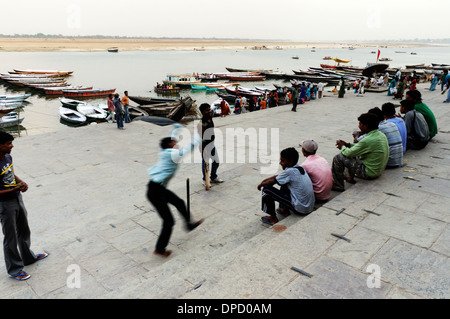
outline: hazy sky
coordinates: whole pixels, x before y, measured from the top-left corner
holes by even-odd
[[[72,35],[113,35],[126,36],[219,38],[276,39],[298,41],[378,40],[391,40],[425,38],[450,38],[449,26],[450,0],[263,0],[126,0],[17,0],[11,1],[1,0],[0,34],[33,34],[38,33]]]

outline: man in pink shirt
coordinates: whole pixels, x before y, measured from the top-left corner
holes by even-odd
[[[301,165],[305,169],[309,176],[312,182],[313,186],[313,190],[315,195],[316,201],[324,201],[330,198],[331,191],[333,183],[333,178],[331,168],[328,162],[323,158],[315,154],[318,148],[318,144],[313,140],[304,140],[300,145],[302,148],[302,152],[306,159]]]

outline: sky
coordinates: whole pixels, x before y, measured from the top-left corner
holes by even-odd
[[[71,36],[86,35],[197,38],[227,38],[281,40],[302,42],[351,40],[358,41],[418,39],[435,39],[450,38],[449,27],[450,0],[273,0],[147,0],[17,0],[11,1],[1,0],[0,34],[59,34]]]

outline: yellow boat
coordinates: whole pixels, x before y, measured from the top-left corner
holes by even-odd
[[[331,59],[338,63],[348,63],[351,61],[347,60],[344,60],[336,58]]]

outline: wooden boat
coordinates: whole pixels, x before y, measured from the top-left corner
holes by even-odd
[[[230,103],[234,104],[235,100],[236,100],[236,96],[235,94],[231,94],[226,92],[216,91],[215,93],[221,98],[225,100]]]
[[[103,96],[114,93],[115,89],[85,89],[80,90],[62,90],[63,96],[72,97],[94,97]]]
[[[286,78],[290,80],[294,79],[298,80],[311,82],[313,83],[322,82],[326,82],[330,84],[336,84],[340,81],[340,77],[332,76],[312,75],[298,75],[294,74],[296,75],[286,75]]]
[[[34,77],[32,78],[56,78],[61,76],[58,74],[20,74],[4,73],[0,73],[0,78],[15,78],[19,79],[23,78],[27,79],[26,78]]]
[[[108,115],[106,111],[100,107],[87,103],[85,104],[80,104],[76,106],[76,110],[80,113],[86,116],[87,120],[106,120],[107,115]]]
[[[72,86],[62,86],[60,87],[38,87],[38,89],[40,89],[44,91],[44,94],[49,95],[63,95],[63,90],[87,90],[92,89],[92,87]]]
[[[327,69],[334,69],[337,67],[335,66],[324,64],[320,64],[321,67]]]
[[[172,103],[177,101],[177,99],[171,98],[148,97],[133,96],[129,96],[129,99],[134,102],[140,105],[146,105],[164,103]]]
[[[273,70],[265,69],[248,69],[234,68],[226,67],[227,71],[228,71],[231,73],[247,73],[256,74],[260,74],[263,72],[269,72]]]
[[[214,90],[220,89],[224,89],[224,87],[230,86],[233,84],[231,83],[222,83],[224,82],[219,83],[215,83],[213,82],[209,83],[205,82],[200,82],[202,83],[193,83],[191,84],[191,88],[195,90],[201,90],[216,89]]]
[[[169,74],[163,82],[164,84],[168,85],[172,84],[176,87],[183,88],[190,88],[190,84],[193,83],[198,83],[202,81],[195,76],[187,74],[183,74],[175,75]]]
[[[59,115],[62,121],[63,120],[73,124],[78,124],[78,125],[86,123],[87,119],[86,116],[75,110],[61,106],[60,106],[58,110]]]
[[[65,82],[61,82],[57,83],[32,83],[25,85],[31,88],[42,89],[46,88],[63,87],[69,89],[72,87],[69,83]],[[76,87],[73,88],[76,89]]]
[[[286,73],[281,72],[277,71],[264,71],[260,73],[260,74],[265,76],[268,80],[270,78],[277,79],[283,79]]]
[[[0,106],[16,106],[14,105],[20,106],[22,105],[24,101],[22,100],[6,100],[4,101],[0,101]]]
[[[235,96],[235,100],[236,99],[236,95],[244,96],[247,98],[259,97],[264,94],[260,91],[248,89],[240,87],[226,87],[225,89],[227,92],[228,93]]]
[[[113,53],[117,53],[119,50],[119,48],[117,47],[111,47],[107,49],[107,51]]]
[[[0,118],[0,126],[1,128],[5,128],[15,126],[20,125],[24,119],[24,116],[20,117],[19,118],[19,114],[16,112],[10,112]]]
[[[165,126],[174,124],[176,122],[170,119],[162,117],[150,116],[146,115],[148,116],[140,116],[134,119],[134,120],[139,121],[137,120],[142,121],[154,124],[160,126]]]
[[[225,77],[228,79],[234,81],[258,81],[265,80],[265,76],[258,73],[257,74],[253,73],[239,73],[235,74],[231,73]]]
[[[406,69],[421,69],[425,68],[425,64],[417,64],[413,65],[405,65]]]
[[[75,71],[70,71],[50,70],[43,70],[23,69],[14,69],[14,73],[10,72],[10,73],[15,74],[57,74],[61,76],[65,76],[70,75]]]
[[[155,92],[160,94],[175,95],[179,94],[180,90],[180,87],[173,87],[155,86],[154,89]]]
[[[349,60],[345,60],[337,58],[333,58],[331,59],[338,63],[348,63],[351,61]]]
[[[4,103],[0,101],[0,113],[8,113],[12,111],[16,110],[23,107],[23,101],[15,101],[8,103]]]
[[[59,99],[63,106],[66,107],[70,108],[75,109],[80,105],[87,105],[88,103],[88,102],[71,99],[64,97],[60,97]]]
[[[132,119],[139,117],[145,116],[149,116],[148,112],[147,112],[141,108],[136,106],[129,106],[128,109],[129,114]]]
[[[51,83],[66,83],[66,80],[63,78],[26,78],[28,79],[23,78],[17,79],[19,78],[5,78],[1,79],[9,83],[17,85],[40,84]]]
[[[0,103],[1,101],[10,100],[25,100],[31,96],[31,94],[16,94],[12,95],[0,95]]]
[[[146,105],[142,105],[139,107],[150,115],[163,116],[171,119],[175,121],[179,121],[186,115],[187,111],[193,107],[194,102],[189,96],[178,101],[171,103],[163,103]]]

